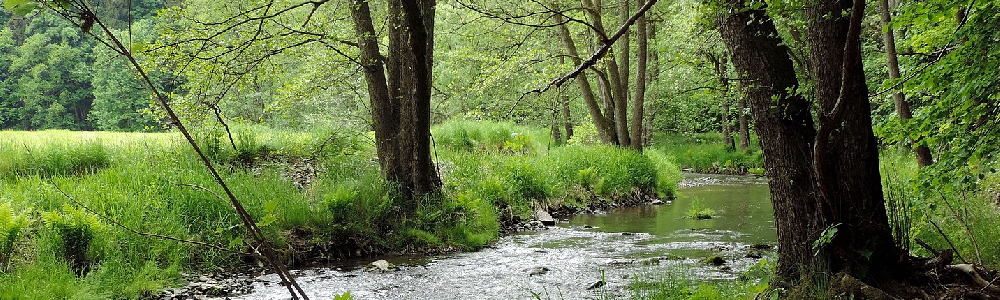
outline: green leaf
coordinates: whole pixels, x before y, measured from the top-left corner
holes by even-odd
[[[31,0],[4,0],[3,6],[8,10],[12,12],[16,15],[26,15],[32,12],[39,7],[38,3]]]

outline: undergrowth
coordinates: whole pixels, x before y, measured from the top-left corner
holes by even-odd
[[[724,144],[722,135],[718,133],[703,133],[701,134],[657,134],[653,135],[652,147],[661,151],[674,158],[678,166],[686,170],[701,173],[744,174],[750,174],[763,175],[763,157],[756,138],[752,138],[751,146],[745,153],[734,149],[729,145]]]
[[[335,131],[289,132],[254,126],[234,126],[229,133],[215,128],[197,131],[201,147],[221,166],[221,174],[286,262],[296,265],[368,254],[482,248],[497,238],[504,224],[528,218],[535,205],[579,207],[653,195],[672,197],[681,175],[668,156],[654,151],[644,155],[613,147],[591,146],[551,147],[543,131],[504,123],[454,122],[435,127],[436,159],[446,185],[441,196],[422,200],[415,214],[402,218],[393,204],[395,189],[380,176],[370,138]],[[208,272],[243,266],[248,257],[226,251],[137,235],[94,215],[89,209],[134,230],[212,244],[239,253],[253,250],[238,218],[192,150],[174,133],[143,134],[48,131],[44,132],[0,132],[0,154],[9,159],[0,160],[0,278],[0,299],[138,299],[181,282],[183,272]]]

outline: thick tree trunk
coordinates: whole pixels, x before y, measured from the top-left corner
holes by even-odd
[[[411,214],[416,211],[418,201],[426,195],[436,193],[442,184],[431,159],[430,146],[430,105],[433,52],[434,0],[388,0],[389,36],[388,57],[383,57],[379,51],[368,2],[359,0],[352,5],[352,14],[361,52],[361,56],[373,114],[373,126],[376,136],[376,150],[381,170],[388,181],[398,185],[403,195],[403,200],[399,205],[403,214]]]
[[[596,127],[601,140],[606,143],[613,143],[618,140],[613,136],[614,129],[613,125],[604,115],[601,111],[600,105],[597,101],[597,97],[594,93],[586,72],[582,72],[576,79],[580,89],[589,113]],[[577,65],[582,65],[582,60],[580,57],[576,46],[562,16],[554,13],[553,18],[556,23],[561,25],[557,26],[558,33],[573,63]]]
[[[869,283],[890,277],[901,253],[893,242],[882,191],[877,144],[873,131],[868,93],[862,62],[859,35],[864,6],[863,0],[856,3],[848,0],[820,0],[806,10],[808,25],[808,41],[820,123],[814,153],[822,216],[825,225],[838,227],[837,234],[820,255],[829,260],[829,272],[844,272]],[[843,13],[850,11],[854,25]],[[857,8],[851,10],[852,4],[858,4]]]
[[[748,151],[750,142],[749,131],[749,123],[748,116],[746,110],[746,98],[742,95],[737,95],[738,99],[738,108],[739,134],[740,138],[739,143],[739,151],[744,153]]]
[[[631,147],[635,150],[641,152],[643,149],[643,144],[644,140],[643,136],[644,128],[643,123],[644,113],[644,100],[647,82],[647,67],[648,53],[647,18],[643,16],[636,21],[636,31],[637,35],[636,40],[637,51],[635,90],[631,123]],[[639,8],[644,5],[644,1],[636,1]]]
[[[886,63],[890,79],[900,79],[900,74],[896,49],[894,32],[890,27],[891,19],[888,0],[879,0],[883,42],[885,48]],[[912,118],[910,104],[905,100],[905,96],[901,91],[897,91],[893,95],[895,109],[903,124]],[[931,165],[933,161],[929,148],[924,145],[915,145],[913,149],[917,160],[918,166],[923,167]],[[915,144],[916,141],[910,141]]]
[[[778,238],[778,253],[777,284],[793,284],[799,281],[800,271],[813,265],[813,252],[810,246],[825,226],[820,219],[816,197],[815,177],[812,169],[813,159],[811,154],[815,131],[809,103],[805,98],[793,92],[798,88],[794,67],[772,21],[763,10],[746,8],[743,0],[727,0],[728,8],[732,13],[724,16],[720,22],[720,30],[723,39],[732,56],[732,60],[739,77],[741,89],[750,107],[761,142],[769,182]]]

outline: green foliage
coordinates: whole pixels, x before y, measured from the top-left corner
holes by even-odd
[[[763,259],[740,275],[738,280],[714,281],[706,282],[698,279],[696,274],[690,271],[671,268],[662,274],[639,274],[628,287],[632,299],[749,299],[755,299],[760,294],[764,294],[767,290],[776,268],[776,264],[770,259]]]
[[[688,218],[700,220],[705,219],[711,219],[716,213],[716,211],[710,208],[706,207],[702,205],[699,199],[695,198],[692,202],[691,205],[685,214]]]
[[[48,211],[50,212],[42,212],[42,219],[48,229],[52,231],[55,235],[57,253],[61,253],[62,257],[70,264],[76,273],[80,274],[85,271],[96,257],[92,255],[91,246],[96,230],[100,225],[94,216],[90,215],[83,211],[65,204],[60,212]]]
[[[535,137],[542,136],[529,127],[519,126],[509,122],[455,120],[443,123],[432,128],[434,135],[435,144],[443,150],[452,151],[470,151],[506,153],[533,153],[544,146]]]
[[[678,166],[684,169],[689,169],[694,172],[707,173],[742,174],[762,171],[763,165],[763,155],[756,143],[751,143],[752,147],[745,153],[733,150],[722,142],[722,136],[716,133],[684,135],[677,134],[665,135],[654,135],[652,148],[662,151],[667,155],[674,158]]]
[[[39,175],[44,176],[67,175],[82,175],[92,173],[109,166],[110,158],[102,142],[98,140],[87,140],[68,144],[20,145],[27,150],[19,149],[17,144],[0,145],[0,151],[7,159],[0,161],[0,178],[10,178],[17,176]]]
[[[0,203],[0,274],[7,271],[10,261],[14,254],[24,230],[32,224],[32,220],[26,212],[18,212],[13,210],[10,202]]]
[[[574,127],[574,136],[567,141],[567,145],[598,145],[602,143],[598,134],[597,130],[596,125],[591,122],[584,122]]]

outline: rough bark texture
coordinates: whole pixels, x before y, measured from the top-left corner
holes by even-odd
[[[877,143],[873,131],[858,34],[864,1],[858,2],[860,10],[851,12],[852,0],[820,0],[806,10],[811,63],[820,122],[814,152],[822,215],[826,225],[839,225],[837,235],[824,249],[829,260],[829,269],[833,272],[845,272],[860,279],[878,280],[889,277],[901,254],[894,244],[886,212],[880,177]],[[854,28],[844,12],[850,12],[855,19]]]
[[[719,26],[722,37],[731,54],[734,66],[741,80],[740,87],[749,104],[761,142],[769,182],[778,238],[778,257],[777,282],[796,283],[802,268],[813,264],[813,253],[810,246],[824,226],[820,223],[816,196],[815,176],[812,170],[812,148],[815,132],[809,104],[802,96],[793,93],[798,87],[794,68],[772,22],[763,10],[747,9],[741,0],[728,0],[727,4],[734,13],[723,16]]]
[[[633,107],[631,123],[631,146],[634,150],[642,152],[643,148],[643,136],[644,128],[643,124],[644,110],[644,100],[647,82],[647,63],[649,52],[648,50],[647,19],[644,15],[636,21],[636,31],[637,35],[636,40],[636,71],[635,90],[632,108]],[[639,8],[644,5],[643,1],[636,1]]]
[[[388,56],[384,57],[380,54],[369,8],[367,1],[356,1],[352,7],[352,13],[359,42],[359,46],[373,114],[373,126],[376,136],[376,149],[381,169],[387,180],[397,185],[404,196],[399,208],[406,214],[414,212],[420,199],[439,190],[441,183],[431,158],[430,147],[430,105],[433,52],[434,0],[392,0],[387,2],[389,23],[389,39]]]
[[[894,32],[890,27],[891,19],[888,0],[879,0],[882,31],[882,35],[889,77],[891,79],[898,79],[901,77],[898,63],[898,57],[895,45],[895,39]],[[905,99],[904,95],[901,91],[897,91],[893,95],[895,109],[902,122],[912,119],[912,115],[910,105]],[[922,167],[931,165],[933,161],[929,148],[924,145],[918,145],[913,148],[917,160],[918,166]]]

